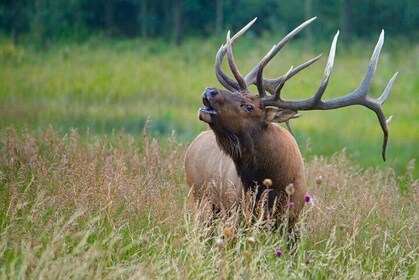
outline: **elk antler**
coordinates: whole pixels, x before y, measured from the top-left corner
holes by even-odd
[[[280,94],[282,87],[281,82],[276,88],[273,95],[263,98],[261,103],[265,106],[273,106],[284,109],[303,110],[327,110],[340,108],[353,105],[361,105],[370,109],[376,113],[384,135],[382,150],[382,155],[384,162],[386,159],[386,150],[388,139],[388,125],[393,117],[391,117],[386,121],[384,113],[382,109],[382,105],[388,97],[392,86],[398,74],[397,71],[390,80],[381,96],[377,99],[373,99],[367,95],[371,87],[372,80],[376,69],[381,49],[384,42],[384,31],[382,31],[369,63],[367,71],[363,80],[358,88],[352,92],[340,97],[322,101],[321,98],[327,87],[332,70],[334,61],[337,40],[339,32],[335,35],[332,43],[327,64],[325,68],[324,75],[320,85],[316,93],[313,97],[304,100],[294,101],[285,100],[281,98]],[[290,70],[281,80],[283,84],[289,75]]]
[[[216,76],[219,82],[227,89],[231,91],[239,91],[240,89],[239,84],[235,81],[230,78],[223,72],[222,67],[222,63],[224,56],[226,53],[228,48],[230,49],[229,62],[232,72],[235,77],[239,77],[239,81],[243,79],[238,71],[238,69],[234,61],[231,48],[233,42],[237,39],[241,37],[253,24],[258,18],[255,18],[245,26],[231,38],[228,31],[227,37],[227,41],[226,45],[221,45],[221,46],[216,55],[215,66],[215,70]]]
[[[323,101],[321,99],[327,87],[328,83],[333,67],[337,41],[339,30],[336,34],[333,39],[322,81],[316,93],[313,97],[303,100],[295,101],[285,100],[280,97],[281,91],[286,81],[298,73],[318,60],[321,55],[315,57],[302,64],[295,68],[291,67],[289,71],[284,75],[275,79],[269,79],[263,78],[263,71],[268,62],[296,35],[306,26],[317,18],[314,17],[301,24],[287,35],[267,53],[263,59],[243,78],[238,69],[235,63],[232,51],[232,45],[234,41],[242,36],[253,24],[257,18],[251,21],[231,38],[228,31],[227,36],[226,45],[222,45],[216,54],[215,69],[217,78],[224,87],[231,91],[247,91],[247,87],[251,84],[256,84],[261,102],[263,106],[273,106],[284,109],[301,110],[327,110],[340,108],[353,105],[362,105],[370,109],[376,113],[384,135],[382,150],[382,155],[384,162],[386,159],[386,150],[388,139],[388,125],[392,119],[392,115],[387,121],[382,109],[382,105],[388,97],[389,93],[398,73],[396,72],[390,80],[381,96],[377,99],[373,99],[367,95],[371,87],[372,80],[376,69],[380,52],[384,42],[384,31],[381,32],[380,36],[371,58],[366,75],[358,88],[354,91],[344,96]],[[229,66],[236,80],[234,81],[225,74],[222,69],[222,61],[227,52]],[[268,91],[271,95],[267,96],[265,91]]]
[[[257,72],[263,71],[263,67],[278,53],[282,47],[305,27],[317,18],[314,17],[306,21],[289,33],[286,37],[273,47],[269,53],[263,58],[261,62],[257,65],[243,78],[238,69],[234,60],[232,49],[232,45],[236,39],[240,38],[254,23],[258,19],[256,18],[251,21],[232,37],[230,39],[230,32],[227,33],[227,37],[226,44],[221,46],[216,55],[215,66],[215,71],[218,81],[227,89],[231,91],[246,91],[248,86],[251,84],[256,84]],[[263,83],[266,90],[272,94],[277,86],[281,81],[283,77],[280,77],[275,79],[267,79],[263,78]],[[293,69],[289,74],[287,80],[299,72],[317,61],[322,56],[320,55],[315,57]],[[237,81],[237,82],[233,80],[224,73],[222,69],[222,62],[226,53],[227,53],[229,65],[232,72]]]
[[[290,69],[287,74],[276,79],[263,79],[263,72],[264,68],[279,51],[296,35],[305,27],[315,20],[316,16],[303,23],[293,30],[287,35],[277,44],[275,44],[272,48],[258,64],[246,75],[245,80],[247,84],[256,84],[259,93],[259,97],[263,98],[266,94],[265,89],[272,94],[277,87],[282,84],[288,79],[315,62],[322,56],[320,55],[302,64],[294,69]]]

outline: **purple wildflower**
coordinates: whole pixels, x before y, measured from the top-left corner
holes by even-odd
[[[289,204],[289,208],[295,208],[295,203],[292,201],[290,201]]]
[[[308,194],[307,193],[304,197],[305,202],[309,203],[314,204],[314,200],[313,200],[312,196],[311,196]]]
[[[275,250],[275,252],[276,256],[281,257],[283,253],[283,251],[279,249]]]

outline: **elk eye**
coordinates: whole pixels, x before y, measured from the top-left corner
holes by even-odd
[[[246,110],[249,112],[253,111],[254,109],[255,108],[251,105],[245,105]]]

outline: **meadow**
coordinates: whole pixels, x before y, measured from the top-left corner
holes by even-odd
[[[242,213],[208,223],[208,213],[190,199],[183,173],[183,159],[185,146],[177,143],[173,136],[163,144],[144,133],[142,137],[134,137],[120,133],[113,135],[114,142],[107,137],[88,135],[84,139],[74,130],[67,134],[61,134],[50,128],[37,135],[29,131],[19,134],[13,129],[4,130],[0,135],[0,188],[1,200],[0,279],[270,279],[417,279],[419,275],[419,217],[418,213],[419,193],[418,181],[413,176],[413,162],[403,176],[396,176],[392,169],[360,168],[344,151],[329,158],[315,156],[307,165],[309,189],[315,203],[306,205],[299,227],[301,239],[295,252],[290,252],[283,234],[266,229],[261,221],[250,225],[243,222]],[[277,257],[277,250],[281,250],[282,255]],[[140,140],[143,147],[137,147]]]
[[[213,70],[213,59],[223,38],[192,39],[177,47],[162,41],[109,41],[97,38],[85,43],[57,44],[42,52],[34,46],[14,46],[4,39],[0,40],[0,274],[2,279],[116,279],[277,279],[282,276],[296,279],[419,279],[419,192],[418,169],[414,161],[419,156],[418,101],[419,82],[418,47],[387,38],[374,80],[371,96],[378,97],[395,71],[400,71],[384,110],[387,116],[394,115],[390,128],[387,162],[381,162],[382,133],[375,115],[362,106],[327,112],[306,112],[292,125],[306,161],[310,195],[314,196],[314,204],[307,204],[300,225],[301,239],[294,253],[290,253],[283,234],[266,230],[262,223],[246,225],[240,220],[222,218],[211,224],[206,223],[207,213],[191,201],[184,176],[183,159],[187,144],[207,126],[197,120],[196,112],[201,105],[201,93],[206,86],[218,85]],[[358,42],[349,48],[339,43],[335,67],[325,97],[340,96],[356,88],[362,79],[375,43]],[[267,70],[267,76],[278,76],[290,67],[328,50],[328,42],[306,49],[304,42],[291,42]],[[325,62],[324,58],[288,82],[284,90],[286,98],[294,99],[312,96],[320,83]],[[274,42],[268,36],[259,41],[250,36],[245,43],[238,42],[235,55],[243,74],[260,60]],[[223,240],[223,245],[216,245],[219,238]],[[276,250],[284,251],[279,258]]]
[[[197,110],[201,105],[201,94],[206,86],[219,86],[214,74],[214,56],[224,38],[213,38],[205,40],[192,39],[178,47],[163,41],[121,41],[111,42],[97,37],[86,43],[60,44],[52,45],[48,51],[40,51],[33,47],[16,47],[3,40],[0,49],[1,78],[0,83],[0,128],[13,127],[19,130],[26,128],[39,132],[51,126],[58,131],[65,132],[75,127],[81,135],[89,131],[101,135],[121,130],[134,135],[139,134],[148,118],[151,122],[150,134],[159,138],[166,138],[174,130],[180,142],[188,143],[201,131],[209,128],[197,119]],[[419,83],[418,47],[389,37],[384,45],[370,95],[375,98],[379,96],[394,73],[398,70],[399,74],[384,108],[386,116],[395,115],[391,124],[387,163],[381,160],[382,132],[374,113],[364,107],[354,106],[337,110],[304,112],[302,117],[292,122],[296,137],[307,160],[316,154],[329,156],[346,148],[351,156],[364,166],[394,167],[398,173],[403,173],[408,162],[419,156],[418,96]],[[314,94],[321,80],[329,47],[329,42],[321,43],[308,49],[302,40],[290,43],[266,69],[266,77],[276,77],[286,72],[291,64],[295,66],[321,53],[325,54],[321,60],[287,82],[283,95],[290,99],[308,98]],[[360,83],[365,73],[375,42],[358,42],[348,49],[341,41],[338,45],[334,71],[324,98],[341,96],[355,89]],[[235,55],[242,73],[246,73],[259,61],[275,42],[270,38],[257,39],[246,37],[237,43]],[[419,169],[415,169],[415,175],[419,176]]]

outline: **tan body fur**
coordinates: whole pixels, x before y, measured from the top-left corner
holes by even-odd
[[[284,204],[288,202],[285,193],[285,189],[290,183],[294,184],[295,191],[291,197],[295,207],[291,209],[291,222],[294,223],[296,218],[300,212],[304,205],[304,197],[306,193],[306,187],[304,165],[298,146],[291,134],[286,130],[275,124],[270,123],[259,136],[255,142],[255,149],[250,156],[254,157],[255,165],[255,170],[254,178],[255,184],[261,180],[268,179],[272,180],[271,192],[269,194],[271,200],[277,198],[279,203],[278,214],[283,214],[285,209]],[[234,205],[239,203],[244,187],[242,182],[237,173],[235,165],[230,156],[223,152],[217,144],[214,132],[207,131],[200,134],[191,144],[187,151],[185,161],[185,166],[187,182],[193,189],[193,194],[196,200],[200,200],[209,187],[213,189],[209,192],[220,194],[218,202],[222,208],[229,209]],[[263,178],[256,178],[261,175]]]
[[[233,205],[237,203],[242,196],[243,187],[240,179],[237,174],[236,168],[231,158],[221,150],[216,142],[215,136],[212,131],[205,131],[198,135],[189,147],[186,153],[185,162],[186,179],[188,184],[192,188],[192,194],[195,199],[200,201],[204,195],[210,193],[219,197],[218,206],[224,209],[230,209]]]

